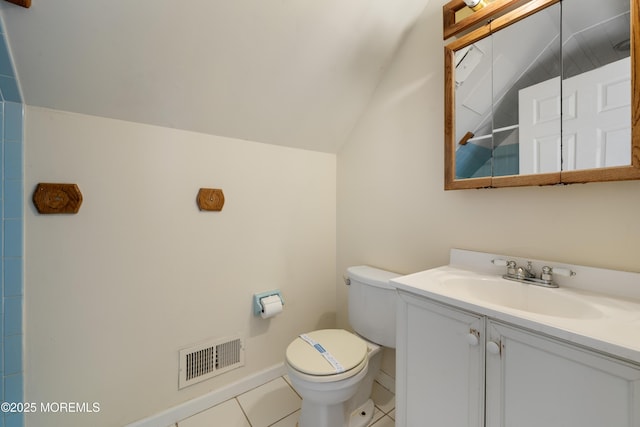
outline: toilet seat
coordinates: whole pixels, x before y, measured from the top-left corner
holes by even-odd
[[[286,351],[286,360],[288,365],[305,379],[315,382],[322,382],[337,381],[349,378],[360,372],[367,364],[367,343],[357,336],[345,330],[339,329],[326,329],[306,333],[307,341],[300,337],[296,338],[288,347]],[[337,362],[338,368],[331,361],[326,359],[332,359]],[[322,350],[326,350],[329,356],[323,355]],[[313,344],[320,344],[320,349],[316,348]]]

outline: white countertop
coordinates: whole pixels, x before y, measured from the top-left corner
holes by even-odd
[[[457,280],[474,279],[504,280],[498,275],[472,271],[460,266],[445,266],[393,279],[390,283],[400,291],[431,299],[498,320],[545,334],[599,351],[636,363],[640,363],[640,300],[562,286],[555,289],[540,288],[542,291],[557,295],[559,299],[572,299],[594,308],[595,315],[577,318],[546,315],[491,303],[479,298],[459,287],[445,285],[445,280],[453,277]],[[505,281],[518,286],[523,286],[516,282]]]

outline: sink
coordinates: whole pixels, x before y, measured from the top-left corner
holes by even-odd
[[[563,294],[559,289],[552,289],[511,281],[497,277],[452,277],[444,278],[443,285],[461,295],[494,305],[547,316],[581,319],[602,317],[602,313],[592,305],[573,297]]]

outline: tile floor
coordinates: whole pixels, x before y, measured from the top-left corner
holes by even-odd
[[[216,406],[192,416],[177,423],[175,427],[212,427],[216,426],[235,427],[296,427],[300,412],[301,400],[288,381],[285,375]],[[395,427],[395,395],[375,381],[372,397],[376,406],[371,427]]]

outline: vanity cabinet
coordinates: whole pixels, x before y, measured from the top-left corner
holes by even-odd
[[[408,293],[400,291],[398,301],[397,382],[397,425],[401,427],[435,426],[540,427],[640,427],[640,366],[557,339]]]
[[[493,354],[488,351],[486,361],[486,426],[498,426],[535,427],[539,426],[622,427],[640,426],[640,367],[548,337],[543,336],[499,322],[487,321],[487,345],[495,344],[499,351]]]
[[[457,426],[482,427],[484,423],[485,342],[484,337],[485,319],[481,316],[454,309],[408,294],[401,293],[398,306],[396,354],[397,367],[396,372],[397,383],[396,390],[396,426],[416,427],[421,426]]]

